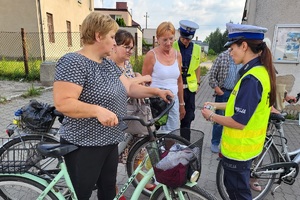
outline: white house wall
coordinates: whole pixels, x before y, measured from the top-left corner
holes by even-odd
[[[264,27],[268,28],[268,32],[264,36],[269,38],[272,42],[275,36],[274,34],[276,24],[296,24],[300,25],[300,0],[284,0],[286,1],[278,0],[247,0],[248,6],[246,2],[247,15],[246,17],[247,21],[243,21],[244,24],[250,24]],[[289,92],[294,95],[300,92],[299,88],[300,82],[300,67],[299,63],[279,63],[274,62],[275,67],[279,73],[278,76],[283,77],[291,81],[287,81],[287,88]],[[295,78],[287,78],[291,76]],[[273,50],[274,47],[272,46],[271,50]]]

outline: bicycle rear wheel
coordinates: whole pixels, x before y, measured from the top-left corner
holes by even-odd
[[[0,176],[0,199],[7,200],[30,200],[37,199],[40,194],[42,193],[45,188],[45,186],[44,186],[39,183],[29,179],[25,178],[26,177],[15,176],[11,175],[13,176]],[[58,199],[55,194],[51,191],[43,198],[46,200],[58,200]]]
[[[269,193],[272,188],[273,185],[276,178],[276,174],[264,174],[262,173],[257,177],[255,181],[258,182],[262,189],[259,193],[259,191],[255,191],[251,189],[252,195],[253,200],[259,200],[264,199],[265,196]],[[253,160],[251,169],[250,169],[252,174],[253,172],[254,167],[259,166],[257,170],[254,173],[259,174],[260,171],[265,171],[265,169],[261,170],[261,168],[272,163],[278,162],[278,159],[275,148],[272,145],[267,152],[264,148],[262,152],[258,157]],[[216,179],[218,191],[223,200],[229,200],[229,197],[227,193],[226,188],[224,184],[224,172],[221,161],[220,161],[218,165],[216,177]],[[263,162],[259,163],[257,163],[261,160]],[[266,155],[263,158],[262,155]]]
[[[130,177],[135,170],[136,166],[137,167],[147,154],[147,152],[146,147],[149,142],[149,138],[147,137],[136,142],[129,152],[126,164],[127,172],[128,177]],[[191,144],[190,142],[183,138],[179,136],[171,134],[158,134],[157,138],[163,137],[166,139],[164,140],[169,140],[177,143],[182,144],[187,146]],[[135,178],[132,183],[134,187],[138,187],[137,186],[142,178],[142,174],[138,174]],[[142,192],[144,195],[149,196],[151,195],[152,191],[155,188],[150,189],[144,188]],[[152,167],[150,163],[150,166],[146,167],[142,169],[145,174],[151,167]],[[154,182],[155,184],[155,178],[153,178],[149,183],[153,184]],[[151,161],[149,160],[150,161],[146,163],[148,163]]]
[[[18,160],[18,158],[16,158],[16,155],[11,155],[10,153],[10,149],[24,149],[28,148],[29,149],[35,147],[38,143],[42,142],[59,143],[58,139],[52,136],[45,135],[39,134],[41,135],[35,134],[23,134],[25,135],[21,135],[11,138],[9,138],[0,148],[0,160]],[[37,167],[42,169],[46,169],[47,167],[56,168],[57,162],[55,161],[56,159],[48,157],[43,159],[38,163],[36,165]],[[36,168],[32,167],[29,171],[32,173],[36,174],[41,173],[39,172],[41,171]]]
[[[197,186],[189,187],[185,185],[185,186],[180,187],[173,190],[169,190],[170,193],[169,194],[171,199],[174,200],[216,200],[217,198],[203,189]],[[165,200],[166,198],[165,194],[163,190],[163,187],[161,187],[156,190],[153,193],[150,199],[151,200]],[[180,196],[181,195],[185,198],[180,198]]]

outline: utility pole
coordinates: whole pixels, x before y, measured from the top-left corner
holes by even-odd
[[[146,11],[146,15],[143,16],[146,18],[146,30],[147,28],[147,18],[149,18],[148,14],[147,13]]]

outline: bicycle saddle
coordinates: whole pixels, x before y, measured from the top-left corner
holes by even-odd
[[[285,115],[283,114],[271,113],[270,116],[270,120],[275,120],[279,122],[280,121],[285,121]]]
[[[78,149],[78,147],[74,145],[70,144],[63,144],[45,143],[41,143],[37,145],[37,151],[43,155],[44,156],[48,157],[52,157],[57,158],[65,155],[77,149]]]

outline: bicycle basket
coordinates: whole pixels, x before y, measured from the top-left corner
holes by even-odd
[[[36,147],[35,145],[26,146],[20,143],[20,145],[16,145],[9,148],[4,151],[0,157],[0,173],[22,173],[26,172],[31,168],[36,165],[36,164],[42,160],[42,155],[37,152]],[[8,139],[2,139],[2,142],[6,140]]]
[[[53,111],[55,107],[45,103],[41,103],[35,100],[30,100],[30,102],[22,108],[22,110],[21,121],[23,126],[32,130],[39,132],[47,132],[52,126],[55,120],[55,116],[53,115]]]
[[[164,110],[165,110],[168,105],[168,103],[164,101],[161,97],[150,97],[150,105],[151,111],[153,118],[155,118],[159,116],[162,112]],[[161,118],[155,122],[156,127],[157,126],[161,126],[166,125],[168,118],[168,113],[164,115]]]
[[[191,136],[191,144],[188,146],[184,146],[176,143],[171,139],[162,137],[153,142],[150,142],[146,147],[154,170],[155,176],[157,181],[170,187],[175,188],[179,187],[185,184],[189,178],[190,174],[194,171],[201,173],[201,158],[203,141],[204,137],[204,133],[197,130],[189,129]],[[178,129],[168,134],[178,135],[182,129]]]

